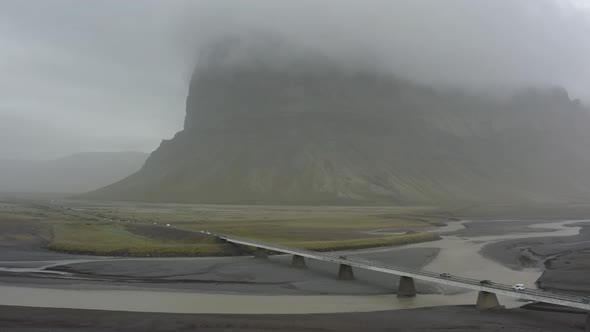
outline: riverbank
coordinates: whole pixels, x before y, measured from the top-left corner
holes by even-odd
[[[376,272],[359,270],[355,271],[356,281],[337,281],[338,265],[321,261],[307,260],[307,269],[294,269],[291,265],[291,257],[287,255],[276,255],[264,261],[250,257],[166,258],[115,258],[78,256],[71,259],[30,261],[0,261],[0,283],[11,285],[59,288],[121,290],[180,290],[188,292],[229,293],[233,294],[254,295],[364,295],[390,294],[396,290],[397,277]],[[384,254],[378,253],[362,256],[388,263],[394,263],[413,268],[421,268],[435,258],[438,252],[435,248],[401,249],[392,253]]]
[[[61,308],[83,308],[87,310],[109,310],[155,312],[174,314],[184,313],[201,316],[216,313],[239,321],[238,314],[267,315],[280,315],[296,313],[307,316],[328,315],[345,312],[355,316],[360,312],[403,310],[411,308],[437,309],[431,307],[436,306],[474,304],[477,292],[422,282],[416,282],[418,297],[398,299],[395,295],[399,277],[371,271],[355,269],[356,281],[337,281],[338,265],[308,260],[308,269],[295,269],[290,266],[290,255],[271,256],[269,260],[258,260],[251,257],[169,258],[121,258],[70,256],[44,252],[45,259],[36,248],[30,257],[25,246],[10,249],[22,251],[23,255],[13,252],[5,255],[1,252],[0,286],[4,305],[39,306]],[[531,269],[512,269],[480,255],[479,250],[488,244],[509,240],[527,241],[535,238],[561,235],[564,241],[577,234],[577,226],[563,222],[547,222],[542,224],[546,229],[533,228],[533,222],[499,220],[499,227],[492,221],[473,222],[456,221],[430,231],[439,233],[442,240],[401,246],[348,251],[342,254],[410,268],[423,269],[510,284],[521,281],[532,289],[541,272],[538,267]],[[512,298],[499,297],[500,303],[510,308],[520,307],[525,303]],[[471,319],[451,311],[446,312],[448,320]],[[389,228],[380,228],[378,233],[395,232]],[[518,323],[516,327],[521,330],[532,326]],[[473,318],[477,327],[487,324]],[[502,226],[511,226],[506,233]],[[389,218],[379,214],[380,220]],[[429,311],[423,311],[422,315],[429,315]],[[505,325],[492,325],[496,329]],[[413,229],[399,228],[405,232]],[[560,325],[559,331],[566,330]]]
[[[76,256],[72,259],[54,259],[48,265],[45,261],[33,262],[26,259],[18,260],[19,254],[14,252],[2,262],[0,281],[28,286],[67,287],[72,284],[78,289],[167,289],[197,292],[232,293],[248,295],[359,295],[391,294],[396,292],[399,277],[372,271],[355,270],[356,282],[335,282],[339,265],[311,260],[307,260],[308,270],[293,269],[290,265],[290,256],[281,255],[273,256],[267,261],[254,259],[249,257],[203,258],[117,258]],[[541,273],[539,268],[525,270],[511,268],[480,256],[479,251],[488,244],[509,239],[527,239],[538,236],[560,235],[564,238],[577,234],[577,228],[564,222],[543,223],[544,232],[525,233],[532,225],[514,222],[522,231],[509,234],[485,235],[484,229],[494,234],[493,221],[481,222],[456,221],[438,229],[442,237],[440,241],[412,244],[407,246],[347,251],[342,254],[410,268],[422,269],[478,279],[488,279],[496,282],[510,284],[520,282],[532,289]],[[466,290],[429,283],[417,282],[416,286],[419,293],[423,295],[447,294],[446,304],[466,304],[473,303],[476,293],[463,297]],[[460,236],[443,234],[459,234],[473,228],[481,230],[482,236]],[[521,305],[516,300],[502,299],[503,304],[513,307]],[[429,305],[421,297],[416,306]],[[425,298],[436,303],[444,303],[435,298]]]
[[[590,223],[584,222],[572,222],[570,226],[580,228],[579,234],[565,237],[554,236],[507,240],[494,243],[484,246],[480,252],[483,256],[516,270],[531,268],[543,269],[543,274],[537,279],[537,286],[542,289],[570,293],[587,296],[590,292],[590,243]]]
[[[137,313],[89,310],[34,308],[7,306],[0,306],[0,330],[8,332],[41,332],[56,330],[69,332],[106,331],[122,330],[127,332],[162,331],[231,331],[250,332],[263,330],[289,332],[301,331],[368,332],[414,331],[429,332],[453,331],[457,332],[478,331],[482,332],[503,331],[535,332],[544,331],[567,332],[584,330],[586,315],[520,309],[479,311],[472,306],[454,306],[362,313],[299,315],[241,315]]]

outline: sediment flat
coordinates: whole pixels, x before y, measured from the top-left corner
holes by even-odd
[[[483,313],[472,308],[476,295],[427,283],[416,283],[419,296],[412,300],[398,300],[395,296],[397,277],[368,271],[354,270],[358,281],[337,281],[337,265],[309,260],[306,271],[290,267],[290,255],[271,256],[269,260],[260,260],[249,257],[162,257],[158,258],[106,257],[62,254],[43,249],[33,231],[30,237],[0,250],[0,284],[30,292],[29,300],[21,303],[6,301],[0,307],[0,331],[41,331],[46,328],[62,331],[112,330],[118,328],[128,331],[193,330],[210,330],[257,331],[262,329],[289,331],[399,331],[410,330],[433,331],[539,331],[578,331],[584,327],[584,315],[569,313],[550,313],[519,309],[496,310]],[[537,228],[536,224],[556,221],[528,220],[490,220],[455,222],[449,227],[441,227],[442,241],[419,243],[405,246],[346,251],[341,254],[375,260],[389,264],[490,279],[500,282],[526,281],[533,284],[544,268],[541,284],[550,289],[583,293],[587,291],[587,279],[579,268],[590,265],[585,255],[590,241],[590,224],[571,224],[561,230]],[[131,310],[138,305],[111,305],[106,296],[115,292],[150,297],[153,302],[160,292],[168,297],[165,306],[144,306],[144,310]],[[74,292],[82,305],[74,306],[70,303],[61,307],[81,308],[85,310],[61,309],[57,300],[69,291]],[[94,306],[83,299],[86,291],[104,293],[106,300]],[[261,309],[255,312],[251,308],[252,300],[265,297]],[[25,232],[32,225],[16,220],[4,227],[26,227]],[[523,247],[531,248],[525,255],[535,258],[527,265],[521,257]],[[524,303],[508,299],[499,299],[509,307],[517,307]],[[41,293],[44,297],[45,308],[32,308]],[[571,236],[572,227],[582,227],[580,234]],[[543,236],[550,233],[564,236]],[[197,301],[212,301],[206,305]],[[510,239],[513,236],[531,237]]]
[[[590,227],[589,223],[571,224],[581,228],[579,235],[564,237],[539,237],[524,239],[517,239],[501,241],[484,246],[481,251],[482,255],[513,269],[536,268],[545,270],[536,283],[543,289],[585,295],[590,294],[590,269]]]

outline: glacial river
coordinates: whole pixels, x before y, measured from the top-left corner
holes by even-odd
[[[0,305],[128,311],[174,313],[224,313],[247,314],[288,314],[346,312],[359,312],[426,307],[430,306],[447,305],[474,304],[478,292],[464,291],[440,287],[441,294],[420,294],[413,298],[398,298],[394,295],[267,295],[203,293],[172,290],[104,289],[96,290],[84,288],[78,289],[62,289],[45,285],[35,286],[0,284]],[[480,255],[479,251],[484,245],[502,240],[554,236],[571,236],[579,234],[581,227],[570,225],[590,220],[570,220],[566,221],[533,224],[527,227],[547,230],[528,233],[524,232],[515,234],[485,236],[463,237],[443,235],[461,229],[467,221],[451,222],[447,226],[436,229],[442,236],[440,241],[414,244],[401,247],[354,251],[346,254],[353,255],[364,255],[372,253],[384,253],[411,248],[440,248],[438,255],[423,268],[427,270],[449,273],[473,278],[486,279],[509,284],[516,283],[523,283],[529,288],[535,288],[535,282],[542,272],[538,269],[513,270]],[[45,267],[97,260],[95,259],[82,260],[39,262],[0,262],[0,270],[15,272],[41,272]],[[525,303],[511,298],[499,297],[500,302],[507,307],[518,307]],[[189,258],[186,260],[194,260],[200,258]]]

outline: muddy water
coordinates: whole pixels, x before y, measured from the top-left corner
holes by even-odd
[[[0,285],[0,305],[12,305],[42,307],[73,308],[131,311],[188,313],[240,313],[244,314],[281,313],[317,313],[370,311],[424,307],[442,305],[475,304],[476,292],[460,292],[456,289],[440,287],[440,293],[453,295],[431,294],[421,294],[414,298],[405,298],[399,299],[393,295],[258,295],[244,295],[145,290],[120,290],[62,289]],[[427,264],[423,269],[506,283],[523,283],[530,288],[534,288],[535,282],[542,271],[530,269],[515,271],[481,256],[478,251],[485,245],[500,240],[552,236],[569,236],[579,234],[580,227],[569,225],[586,221],[577,220],[536,224],[528,227],[548,229],[546,232],[525,233],[464,238],[455,236],[442,235],[463,228],[465,222],[454,222],[439,230],[443,239],[435,242],[415,244],[398,248],[356,251],[350,254],[368,257],[373,253],[384,253],[411,248],[440,248],[438,256]],[[524,303],[510,298],[500,298],[500,302],[508,307],[517,307]]]
[[[579,234],[581,226],[569,226],[573,224],[590,222],[590,220],[565,220],[567,221],[552,222],[529,225],[528,227],[547,230],[546,232],[518,233],[501,235],[466,237],[451,236],[443,234],[457,231],[465,227],[466,221],[451,222],[445,227],[438,229],[442,239],[438,241],[414,244],[398,248],[372,249],[349,253],[353,256],[359,256],[370,257],[371,254],[388,252],[413,248],[436,248],[441,249],[436,257],[422,269],[431,271],[444,272],[465,277],[484,280],[485,279],[500,283],[509,284],[523,283],[528,288],[536,288],[536,281],[543,272],[539,269],[531,269],[513,270],[503,265],[482,256],[479,252],[485,245],[503,240],[555,236],[571,236]],[[464,290],[442,285],[437,285],[438,291],[443,294],[454,294],[447,296],[447,304],[473,304],[473,298],[478,295],[475,291],[461,294],[455,294]],[[524,303],[512,298],[500,299],[502,304],[508,307],[517,307]],[[471,300],[465,302],[466,298]]]
[[[494,242],[511,239],[521,239],[525,238],[571,236],[579,234],[581,226],[569,226],[573,224],[590,222],[590,220],[568,220],[564,221],[534,224],[527,227],[548,230],[544,232],[521,233],[489,236],[464,237],[441,235],[442,239],[435,242],[420,243],[404,246],[403,249],[414,248],[430,248],[435,247],[440,249],[438,256],[423,268],[426,270],[449,273],[477,279],[485,279],[508,284],[523,283],[530,288],[535,288],[535,282],[540,275],[542,271],[534,269],[513,270],[482,256],[479,252],[483,246]],[[456,231],[464,227],[464,221],[451,223],[445,228],[439,230],[443,233]],[[403,248],[380,249],[384,251],[400,250]],[[378,252],[378,250],[368,250],[364,253]]]
[[[70,290],[0,285],[0,305],[39,307],[88,309],[143,312],[182,313],[222,313],[245,314],[291,314],[353,312],[366,312],[384,310],[404,309],[462,303],[475,303],[475,296],[467,293],[450,296],[440,295],[420,295],[414,298],[398,298],[394,295],[358,296],[348,296],[344,295],[332,296],[300,295],[294,296],[210,294],[204,293],[186,293],[167,291],[78,290]]]

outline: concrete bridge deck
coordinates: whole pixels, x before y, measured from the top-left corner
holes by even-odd
[[[590,311],[589,297],[585,297],[533,289],[528,289],[521,291],[514,290],[511,285],[497,283],[483,284],[479,280],[441,273],[413,269],[385,264],[379,262],[295,248],[244,238],[222,234],[218,234],[206,231],[200,232],[218,237],[226,242],[255,248],[255,256],[266,257],[266,250],[273,252],[294,255],[293,266],[305,267],[305,258],[340,264],[339,278],[344,279],[354,279],[352,267],[375,271],[400,276],[400,288],[397,295],[406,296],[412,296],[416,295],[414,284],[414,279],[463,288],[479,291],[478,308],[491,308],[499,305],[496,295],[508,296],[521,299],[558,305]]]

